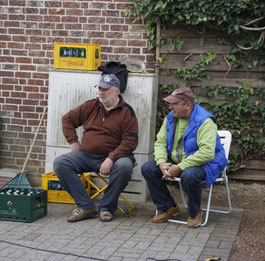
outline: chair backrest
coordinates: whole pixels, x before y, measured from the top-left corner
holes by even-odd
[[[228,160],[231,144],[232,139],[232,135],[229,131],[223,130],[219,130],[217,131],[219,136],[220,136],[221,143],[225,151],[225,155],[227,159]],[[226,166],[224,170],[222,173],[224,175],[226,175]]]

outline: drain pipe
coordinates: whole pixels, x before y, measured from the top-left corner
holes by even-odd
[[[159,66],[160,64],[158,58],[160,58],[160,42],[161,28],[161,24],[159,19],[157,19],[156,22],[157,27],[156,30],[156,55],[155,60],[156,58],[155,63],[155,73],[159,75]]]

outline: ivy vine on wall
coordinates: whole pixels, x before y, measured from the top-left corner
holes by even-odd
[[[133,16],[135,20],[142,19],[146,20],[146,30],[149,38],[148,49],[156,47],[158,41],[161,46],[167,42],[171,50],[180,50],[185,43],[179,38],[172,39],[162,34],[159,39],[156,39],[156,26],[158,20],[162,26],[180,25],[198,32],[202,33],[209,29],[216,32],[216,35],[225,35],[225,38],[218,38],[219,44],[232,46],[231,52],[225,55],[224,58],[229,67],[239,67],[247,63],[248,67],[253,67],[265,65],[265,0],[202,0],[198,1],[190,0],[135,0],[133,4],[132,8],[127,11],[127,16]],[[218,121],[218,129],[227,129],[231,131],[233,136],[233,149],[230,155],[230,159],[229,170],[232,172],[244,167],[249,159],[265,159],[265,89],[260,88],[254,89],[249,86],[247,79],[244,83],[237,87],[209,86],[201,86],[198,96],[197,103],[200,103],[215,115]],[[209,79],[205,69],[207,64],[211,63],[217,55],[208,53],[203,55],[198,61],[193,68],[189,69],[181,67],[174,71],[174,76],[183,81],[178,86],[164,84],[160,89],[160,98],[158,102],[157,125],[157,129],[161,126],[163,118],[169,111],[168,105],[162,101],[162,97],[176,89],[181,87],[190,86],[190,81],[197,80]],[[163,61],[163,57],[156,57],[161,64]],[[166,67],[165,74],[170,73],[171,69]],[[265,80],[265,74],[260,77]]]

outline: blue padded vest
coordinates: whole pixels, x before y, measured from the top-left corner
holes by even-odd
[[[187,157],[194,154],[199,148],[197,144],[197,132],[200,126],[204,123],[206,119],[211,118],[216,122],[215,117],[210,113],[199,105],[195,103],[195,105],[189,120],[188,126],[184,134],[184,150]],[[216,145],[215,152],[215,156],[213,160],[209,162],[202,166],[206,174],[206,178],[205,182],[207,187],[211,185],[219,176],[227,164],[227,159],[226,159],[224,150],[220,142],[220,138],[218,134],[217,135]],[[167,120],[167,133],[168,153],[169,157],[171,155],[174,139],[174,122],[175,116],[174,118],[172,111],[166,116]]]

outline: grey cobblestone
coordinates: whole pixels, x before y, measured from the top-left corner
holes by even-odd
[[[80,261],[95,260],[99,259],[109,261],[145,261],[149,257],[159,259],[177,259],[183,261],[204,261],[205,258],[216,256],[222,257],[222,261],[228,260],[232,245],[240,224],[242,215],[242,210],[235,210],[229,215],[210,213],[210,218],[207,226],[196,229],[188,229],[186,226],[168,222],[159,224],[152,223],[151,219],[154,214],[154,204],[149,202],[144,204],[137,204],[137,211],[133,211],[126,219],[120,212],[116,213],[113,221],[108,223],[101,222],[97,218],[75,223],[69,223],[65,220],[74,208],[74,205],[68,204],[48,204],[48,215],[31,223],[26,223],[6,221],[0,221],[0,227],[1,235],[5,235],[0,240],[0,261],[49,261],[53,260],[60,261]],[[19,244],[22,246],[17,246],[13,244]],[[4,243],[3,240],[4,240],[10,243]]]

